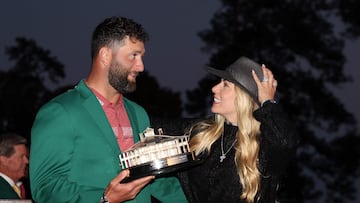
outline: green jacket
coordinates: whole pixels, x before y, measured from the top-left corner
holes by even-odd
[[[0,175],[0,199],[20,199],[18,195],[14,190],[10,184],[2,177]]]
[[[38,113],[32,128],[31,137],[30,166],[30,180],[33,199],[38,203],[79,202],[98,203],[107,185],[121,170],[119,158],[120,151],[111,127],[103,110],[97,99],[90,89],[81,81],[75,88],[55,98],[43,106]],[[143,189],[137,196],[134,202],[151,202],[150,194],[164,202],[187,202],[177,178],[171,177],[157,179]],[[139,140],[138,134],[151,125],[148,116],[142,107],[124,97],[124,102],[132,127],[135,143]]]

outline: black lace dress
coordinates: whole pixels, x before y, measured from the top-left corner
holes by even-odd
[[[235,150],[232,146],[238,129],[237,127],[224,123],[223,150],[225,154],[228,151],[224,160],[220,163],[220,156],[222,155],[221,144],[221,136],[212,146],[210,155],[203,155],[204,163],[178,174],[179,178],[189,202],[204,203],[220,203],[222,202],[231,203],[235,202],[240,203],[246,201],[241,201],[240,196],[242,189],[234,162]],[[281,110],[276,104],[268,104],[254,112],[255,118],[261,122],[260,158],[259,156],[260,164],[259,168],[262,174],[261,181],[261,189],[257,196],[258,202],[270,203],[275,202],[277,185],[280,177],[287,166],[287,162],[294,153],[297,140],[293,131],[287,123],[288,119],[286,119]]]

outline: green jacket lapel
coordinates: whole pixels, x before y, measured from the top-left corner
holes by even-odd
[[[128,115],[132,128],[133,133],[134,143],[137,143],[139,140],[139,135],[137,134],[141,133],[139,131],[139,126],[137,120],[136,113],[133,106],[130,103],[125,97],[123,97],[125,109],[126,109]]]
[[[120,150],[114,135],[113,131],[103,110],[98,100],[94,94],[92,92],[85,84],[83,80],[82,80],[76,88],[81,96],[84,100],[83,104],[86,110],[87,109],[91,109],[91,111],[88,111],[94,121],[94,124],[98,125],[98,126],[101,130],[103,132],[102,136],[106,139],[108,143],[116,154],[120,154]]]

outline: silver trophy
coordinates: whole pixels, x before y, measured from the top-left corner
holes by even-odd
[[[189,148],[189,136],[184,135],[182,136],[175,136],[163,135],[161,128],[156,136],[153,128],[149,128],[140,134],[140,141],[125,151],[119,156],[122,169],[130,169],[130,177],[122,182],[127,182],[144,176],[153,175],[157,177],[166,175],[173,172],[195,165],[199,162]]]

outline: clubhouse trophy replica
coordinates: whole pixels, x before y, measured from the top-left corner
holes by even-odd
[[[194,154],[190,152],[188,141],[189,141],[189,136],[175,136],[163,135],[161,129],[159,129],[159,134],[155,135],[153,128],[147,128],[144,133],[140,133],[140,141],[125,151],[119,156],[122,169],[130,169],[130,176],[123,182],[127,182],[144,176],[153,175],[157,177],[194,165],[199,161],[195,159]]]

